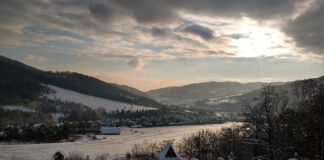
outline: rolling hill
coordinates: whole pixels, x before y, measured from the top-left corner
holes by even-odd
[[[36,99],[38,97],[50,91],[50,88],[45,85],[50,85],[87,95],[129,104],[132,104],[145,106],[156,107],[161,106],[160,103],[152,99],[144,93],[136,89],[131,87],[112,83],[108,83],[92,77],[78,73],[70,72],[59,72],[43,71],[24,64],[20,62],[1,56],[0,57],[0,104],[9,104],[17,99],[28,100]]]
[[[264,84],[260,82],[253,83],[249,83],[227,82],[203,82],[205,83],[200,83],[185,85],[186,86],[164,88],[153,90],[146,92],[146,93],[159,100],[160,102],[168,104],[191,104],[201,100],[212,98],[218,98],[235,95],[246,93],[259,88]]]
[[[243,108],[243,103],[247,101],[253,101],[257,99],[261,91],[261,87],[267,83],[260,83],[262,82],[250,83],[228,82],[207,82],[203,83],[192,84],[178,87],[172,87],[164,88],[148,91],[147,94],[151,95],[161,102],[171,105],[178,105],[183,107],[200,109],[204,109],[211,110],[219,112],[241,112]],[[294,97],[293,88],[295,83],[301,83],[303,80],[298,80],[284,83],[280,82],[268,83],[275,87],[275,91],[279,94],[284,94],[289,98],[288,107],[292,107],[296,106],[297,101],[295,95]],[[324,76],[316,78],[312,79],[320,84],[324,85]]]

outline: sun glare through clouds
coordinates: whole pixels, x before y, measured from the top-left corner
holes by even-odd
[[[237,47],[237,56],[248,57],[269,56],[273,56],[284,53],[284,51],[287,51],[287,48],[284,48],[283,45],[287,45],[282,42],[282,38],[284,38],[284,36],[278,30],[274,29],[258,27],[250,27],[249,29],[242,31],[246,33],[246,37],[244,37],[237,39],[233,39],[232,42],[233,46]]]

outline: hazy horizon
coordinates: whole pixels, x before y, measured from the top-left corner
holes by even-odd
[[[121,0],[75,1],[47,0],[17,1],[0,1],[0,54],[40,69],[45,70],[77,72],[95,77],[107,82],[127,85],[144,91],[171,86],[181,86],[187,84],[214,81],[256,82],[283,82],[318,77],[324,75],[324,12],[324,0],[304,0],[290,1],[280,0],[270,1],[266,0],[256,1],[252,0],[242,1],[204,0],[206,1],[158,0],[154,1],[142,0],[127,1]]]
[[[204,83],[217,82],[230,82],[247,83],[260,83],[258,82],[265,83],[284,83],[298,80],[302,80],[312,78],[318,78],[324,75],[319,75],[321,76],[313,77],[309,77],[297,79],[288,80],[284,81],[271,81],[267,80],[253,81],[247,81],[231,80],[224,80],[220,79],[216,80],[198,81],[188,82],[189,83],[176,84],[169,86],[163,86],[158,88],[154,88],[146,90],[140,90],[145,92],[157,89],[172,87],[179,87],[194,84]],[[121,85],[126,85],[138,89],[140,89],[133,86],[126,84],[124,84],[116,82],[108,81],[104,79],[101,79],[100,76],[92,75],[84,73],[78,72],[78,71],[60,70],[62,71],[56,70],[42,70],[44,71],[57,72],[55,71],[64,72],[74,72],[87,75],[88,76],[95,76],[95,78],[97,78],[105,82],[111,83],[115,83]],[[36,67],[31,65],[31,66],[36,68],[38,69],[40,69]]]

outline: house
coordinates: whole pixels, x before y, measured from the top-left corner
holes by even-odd
[[[60,152],[59,151],[57,152],[53,155],[53,159],[56,160],[64,160],[64,155]]]
[[[6,137],[7,135],[8,134],[4,131],[0,131],[0,137]]]
[[[235,157],[233,152],[230,152],[230,155],[228,155],[228,160],[235,160],[237,158]]]
[[[100,133],[104,135],[120,135],[120,128],[116,127],[100,127]]]
[[[171,143],[169,142],[168,142],[163,150],[164,151],[161,151],[158,155],[159,160],[181,160],[181,158],[177,155],[172,147]]]
[[[296,151],[294,154],[294,158],[290,158],[287,160],[298,160],[298,153]]]

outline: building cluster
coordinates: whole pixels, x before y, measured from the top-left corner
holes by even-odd
[[[47,124],[41,123],[31,124],[27,124],[23,126],[19,126],[9,125],[0,127],[0,141],[15,141],[22,142],[26,141],[43,142],[48,142],[69,141],[73,141],[73,135],[80,134],[88,133],[90,132],[95,133],[99,132],[100,127],[100,123],[92,121],[90,122],[73,122],[67,123]]]
[[[239,121],[239,118],[235,118],[226,116],[219,116],[201,115],[185,114],[183,115],[167,115],[155,116],[145,117],[145,116],[134,118],[109,118],[108,121],[109,126],[125,126],[137,128],[138,127],[146,127],[165,126],[185,125],[204,124],[208,124],[223,123],[229,121]]]
[[[90,121],[74,122],[70,122],[51,124],[38,123],[34,124],[27,124],[23,126],[8,125],[0,127],[0,141],[12,141],[10,140],[24,141],[54,142],[66,140],[67,141],[73,141],[75,135],[91,133],[96,134],[110,134],[110,133],[106,131],[115,131],[111,134],[119,134],[114,128],[108,128],[104,129],[101,127],[123,127],[121,126],[136,128],[146,127],[165,126],[187,125],[202,124],[210,124],[223,123],[229,121],[238,121],[239,119],[232,116],[221,115],[213,115],[185,114],[181,114],[176,113],[172,114],[168,114],[157,116],[142,116],[130,118],[113,118],[113,117],[103,120]]]

